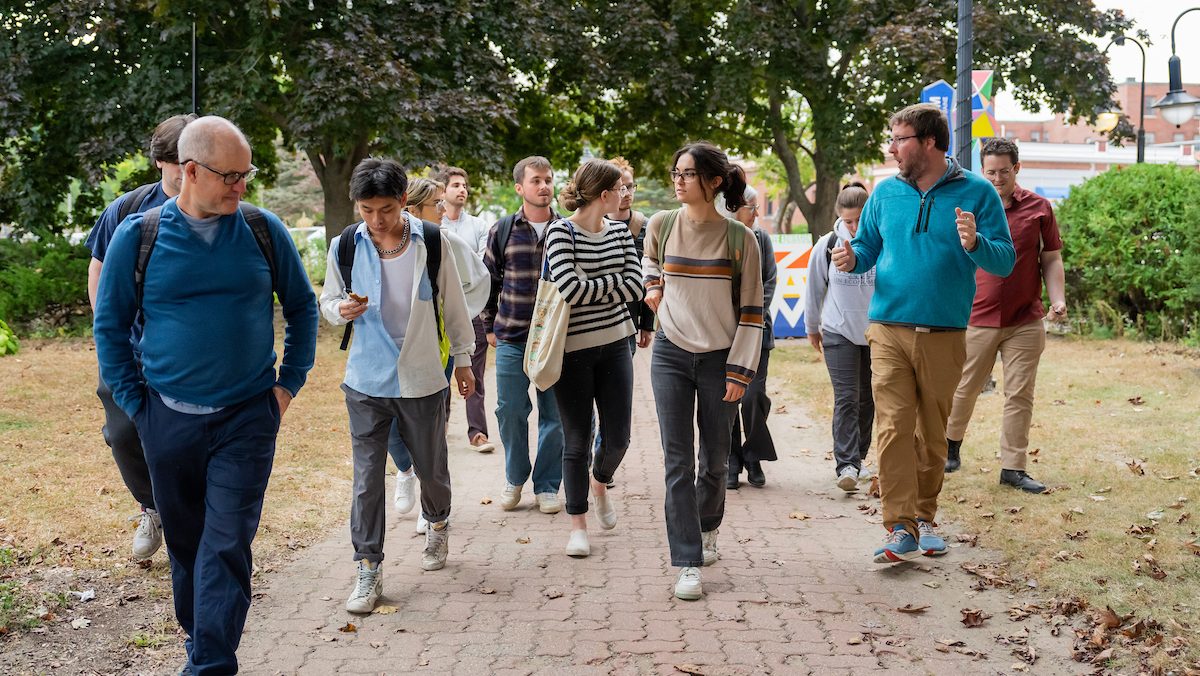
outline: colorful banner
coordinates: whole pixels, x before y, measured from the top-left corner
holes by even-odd
[[[940,79],[922,89],[920,101],[924,103],[931,103],[939,107],[950,121],[954,120],[953,113],[955,102],[955,88],[944,80]],[[954,139],[955,133],[954,123],[950,123],[950,142],[946,153],[947,157],[953,157],[955,145]]]
[[[993,70],[972,70],[972,105],[971,146],[972,168],[975,173],[980,173],[980,140],[997,136],[993,92]],[[951,113],[956,102],[956,89],[944,80],[938,80],[922,89],[920,102],[936,104],[946,114],[950,124],[950,143],[946,154],[950,157],[954,156],[955,145],[954,138],[956,124]]]
[[[801,234],[776,234],[771,236],[774,245],[777,268],[777,287],[769,310],[773,323],[773,332],[776,337],[806,337],[803,315],[805,294],[807,285],[807,269],[813,243],[811,233]]]

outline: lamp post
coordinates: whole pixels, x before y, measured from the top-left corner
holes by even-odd
[[[1184,11],[1177,16],[1172,25],[1171,32],[1171,48],[1172,54],[1168,62],[1169,72],[1169,92],[1162,98],[1151,106],[1160,111],[1164,119],[1177,127],[1188,121],[1195,115],[1200,99],[1189,94],[1183,90],[1181,72],[1181,61],[1176,53],[1175,30],[1180,19],[1189,12],[1200,11],[1200,7],[1194,7]]]
[[[1146,54],[1144,46],[1137,39],[1123,35],[1115,37],[1105,48],[1105,53],[1112,44],[1123,46],[1127,40],[1138,46],[1142,54],[1142,69],[1139,102],[1139,120],[1136,137],[1137,141],[1137,163],[1143,163],[1145,159],[1145,139],[1144,126]]]

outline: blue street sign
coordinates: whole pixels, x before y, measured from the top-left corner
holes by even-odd
[[[946,155],[952,157],[955,146],[954,137],[955,126],[953,112],[956,101],[955,96],[955,88],[944,80],[940,79],[922,89],[920,101],[924,103],[931,103],[938,106],[948,118],[950,130],[950,143]]]

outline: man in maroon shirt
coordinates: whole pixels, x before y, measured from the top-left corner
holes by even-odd
[[[1062,243],[1051,204],[1045,198],[1017,186],[1016,180],[1020,167],[1017,145],[1008,139],[996,138],[985,142],[981,151],[983,175],[994,185],[1003,203],[1016,253],[1016,264],[1010,276],[1002,278],[978,269],[976,279],[977,288],[967,332],[967,353],[963,373],[955,395],[947,427],[948,455],[944,471],[952,472],[960,468],[960,448],[979,393],[992,371],[998,351],[1003,363],[1005,400],[1000,444],[1002,469],[999,482],[1034,494],[1044,492],[1046,487],[1026,474],[1026,454],[1033,407],[1036,372],[1045,344],[1042,297],[1043,278],[1051,301],[1049,317],[1058,322],[1066,317],[1064,270],[1061,255]]]

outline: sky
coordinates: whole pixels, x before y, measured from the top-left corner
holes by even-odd
[[[1146,46],[1146,82],[1168,82],[1168,60],[1171,54],[1170,37],[1171,24],[1181,12],[1200,5],[1200,0],[1094,0],[1098,10],[1120,9],[1135,22],[1134,31],[1145,30],[1149,35],[1149,42]],[[1181,19],[1176,30],[1176,53],[1181,58],[1183,82],[1188,83],[1200,83],[1200,11],[1187,14]],[[1110,67],[1114,81],[1119,83],[1128,78],[1141,79],[1142,56],[1136,45],[1127,43],[1123,46],[1109,47]],[[1022,110],[1005,92],[998,92],[996,99],[996,117],[1002,120],[1025,120],[1046,119],[1052,117],[1048,112]],[[1099,43],[1101,50],[1112,35]]]

